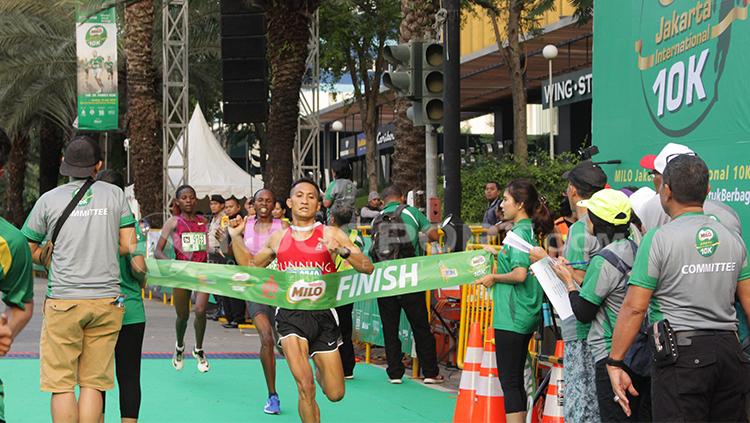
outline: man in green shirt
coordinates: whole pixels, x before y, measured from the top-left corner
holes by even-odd
[[[672,219],[670,223],[648,232],[642,241],[636,256],[629,282],[630,286],[616,321],[607,367],[615,397],[627,415],[632,413],[625,393],[637,394],[632,381],[623,368],[623,359],[639,328],[647,310],[651,325],[663,320],[668,321],[674,333],[674,348],[679,352],[677,357],[670,355],[656,361],[652,375],[652,405],[654,421],[683,421],[686,417],[695,421],[741,421],[745,420],[744,401],[750,389],[750,363],[742,353],[737,334],[736,297],[747,311],[750,307],[750,272],[745,244],[736,233],[714,219],[704,214],[703,205],[709,189],[709,170],[699,157],[683,154],[669,160],[663,175],[662,189],[659,194],[663,208]]]
[[[402,359],[401,343],[398,336],[401,309],[403,309],[409,321],[414,337],[418,359],[425,377],[424,384],[442,383],[445,379],[439,374],[435,341],[430,329],[424,292],[378,298],[378,306],[382,322],[387,364],[387,372],[390,383],[400,384],[405,371]],[[429,241],[436,241],[438,237],[437,228],[432,227],[426,216],[413,206],[403,206],[403,193],[397,186],[390,186],[383,191],[382,196],[385,205],[380,215],[373,220],[373,232],[374,236],[385,228],[384,216],[393,216],[399,209],[401,220],[415,252],[412,256],[419,256],[425,253],[419,238],[420,233],[425,233]],[[378,247],[374,244],[370,254],[374,262],[378,254],[373,251]],[[408,258],[403,254],[393,258]]]
[[[0,218],[0,290],[3,294],[2,300],[7,306],[6,312],[9,316],[4,313],[0,318],[0,356],[4,356],[9,351],[12,341],[21,331],[32,317],[33,309],[33,283],[31,254],[25,238],[22,233],[5,219]],[[2,175],[4,166],[7,162],[11,148],[10,140],[4,131],[0,128],[0,175]],[[4,391],[2,381],[0,381],[0,422],[5,422],[3,401]]]

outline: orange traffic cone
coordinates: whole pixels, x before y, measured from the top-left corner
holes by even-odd
[[[470,422],[476,399],[476,384],[479,378],[479,374],[482,355],[482,337],[481,328],[478,322],[471,324],[467,348],[464,357],[464,367],[461,376],[458,396],[454,413],[453,422],[458,423]]]
[[[559,364],[555,363],[551,370],[551,375],[545,401],[542,423],[564,423],[563,407],[564,399],[564,385],[563,366]],[[555,356],[562,358],[563,354],[563,348],[564,344],[562,340],[557,340],[555,351]]]
[[[504,395],[499,380],[496,359],[496,348],[493,327],[488,327],[486,332],[484,348],[480,370],[479,379],[477,387],[476,402],[472,417],[472,422],[493,423],[505,423]]]

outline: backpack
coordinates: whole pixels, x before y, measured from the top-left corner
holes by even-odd
[[[641,377],[649,377],[651,373],[651,364],[653,361],[653,354],[649,346],[648,337],[648,333],[649,325],[645,317],[635,339],[631,345],[626,354],[623,361],[630,370]],[[630,274],[632,266],[627,265],[622,259],[610,250],[604,249],[595,254],[602,257],[619,271],[623,275],[620,281],[626,279]],[[634,255],[637,249],[636,243],[628,239]],[[626,283],[625,288],[627,293],[628,286]],[[609,319],[608,315],[605,312],[605,316]]]
[[[402,212],[408,206],[404,205],[400,205],[394,212],[382,213],[373,219],[372,226],[372,245],[370,251],[370,257],[374,263],[403,258],[407,258],[416,256],[416,251],[406,225],[401,216]]]
[[[353,209],[355,203],[357,190],[355,184],[351,180],[345,179],[338,179],[334,182],[337,184],[341,184],[342,186],[333,201],[340,204],[345,205]]]

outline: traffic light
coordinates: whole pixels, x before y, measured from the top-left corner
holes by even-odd
[[[384,57],[387,62],[396,66],[393,70],[384,72],[383,77],[383,82],[385,86],[395,91],[398,97],[403,97],[413,100],[418,99],[421,95],[421,85],[419,81],[421,72],[421,43],[417,42],[408,42],[410,43],[388,46],[384,47]]]
[[[384,56],[386,61],[396,66],[394,70],[385,72],[383,76],[383,82],[388,88],[393,89],[398,97],[407,98],[412,101],[412,105],[407,112],[407,116],[413,121],[415,126],[436,125],[441,125],[443,117],[443,65],[444,61],[443,50],[443,45],[434,41],[414,42],[385,47]]]
[[[422,44],[422,52],[421,56],[423,65],[421,75],[422,96],[421,100],[422,120],[421,124],[441,125],[444,113],[443,108],[443,99],[444,85],[443,80],[444,50],[443,45],[433,41],[427,41]]]

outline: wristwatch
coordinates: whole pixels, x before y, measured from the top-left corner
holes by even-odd
[[[337,251],[340,258],[346,259],[350,256],[351,252],[347,247],[341,247],[337,249]]]
[[[606,361],[606,365],[620,368],[624,370],[627,369],[627,366],[623,360],[616,360],[610,357],[607,357]]]

